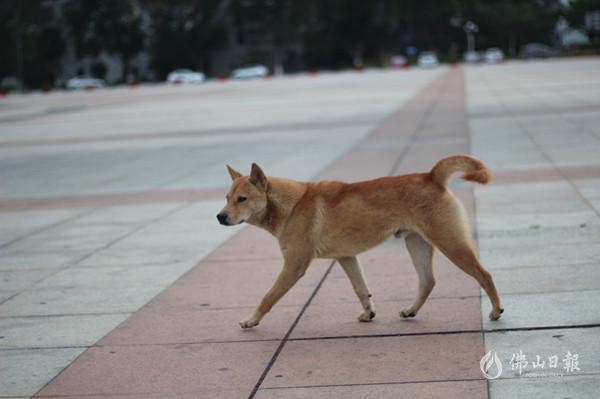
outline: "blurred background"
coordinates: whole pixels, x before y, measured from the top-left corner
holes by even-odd
[[[4,93],[11,90],[49,89],[59,87],[95,86],[165,80],[172,71],[171,80],[188,80],[199,82],[207,78],[248,77],[309,71],[372,67],[401,66],[419,63],[418,55],[427,51],[430,58],[421,63],[499,61],[507,57],[543,57],[563,55],[597,54],[600,47],[600,0],[371,0],[188,0],[168,1],[146,0],[4,0],[0,4],[0,84]],[[486,49],[492,49],[496,52],[486,58]],[[69,82],[75,76],[81,80]]]

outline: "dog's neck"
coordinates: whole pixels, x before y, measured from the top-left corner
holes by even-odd
[[[288,220],[296,205],[305,194],[308,186],[306,183],[280,178],[269,177],[267,185],[267,205],[264,211],[248,222],[266,230],[279,239],[284,227],[284,221]]]

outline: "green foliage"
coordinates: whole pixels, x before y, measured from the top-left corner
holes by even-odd
[[[151,14],[153,32],[150,45],[150,51],[152,58],[152,65],[159,79],[165,78],[167,73],[177,68],[188,68],[200,70],[210,70],[211,52],[227,46],[227,32],[226,28],[228,5],[228,1],[210,0],[163,1],[148,1],[142,2]]]
[[[585,30],[592,42],[587,46],[580,46],[583,48],[596,48],[600,47],[600,30],[592,29],[588,29],[585,25],[585,14],[588,12],[595,11],[600,12],[600,0],[573,0],[569,7],[562,8],[562,14],[572,27],[573,26]]]
[[[552,44],[552,32],[561,11],[555,1],[509,0],[487,0],[485,1],[474,1],[472,6],[473,16],[480,28],[478,36],[478,47],[482,48],[493,47],[500,47],[513,56],[517,54],[519,48],[525,44],[533,42]]]
[[[142,30],[142,23],[140,15],[133,7],[131,1],[119,0],[88,0],[82,1],[72,0],[64,3],[63,8],[64,17],[70,34],[74,41],[78,56],[97,56],[102,50],[119,56],[124,63],[123,80],[129,72],[131,59],[143,49],[145,36]]]
[[[26,87],[51,87],[58,70],[61,57],[65,50],[65,46],[60,27],[52,17],[52,9],[47,3],[40,0],[3,0],[0,4],[0,60],[0,79],[6,76],[14,76],[23,80],[22,84]]]
[[[600,0],[571,0],[570,6],[561,8],[557,0],[233,0],[63,0],[59,2],[40,0],[3,0],[0,4],[0,78],[23,71],[27,86],[38,87],[52,81],[58,70],[65,49],[64,36],[73,42],[77,57],[97,57],[102,51],[120,57],[125,67],[122,80],[126,80],[132,59],[143,50],[150,54],[153,73],[161,81],[172,69],[185,68],[201,70],[211,76],[230,72],[235,67],[248,63],[261,63],[273,68],[282,64],[287,71],[310,69],[331,69],[380,65],[391,55],[405,53],[407,46],[416,47],[420,51],[435,50],[441,59],[458,60],[465,49],[467,38],[461,26],[470,19],[479,25],[476,41],[478,50],[498,46],[514,56],[522,45],[531,42],[551,43],[553,28],[561,14],[574,26],[582,26],[585,12],[600,8]],[[96,62],[92,67],[94,76],[103,77],[106,73],[106,66]],[[22,49],[22,63],[17,56],[18,48]],[[53,14],[59,5],[61,13]]]
[[[105,79],[107,71],[107,67],[105,63],[101,61],[95,61],[91,66],[91,71],[92,75],[94,78]]]

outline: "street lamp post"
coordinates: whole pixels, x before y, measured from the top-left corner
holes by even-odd
[[[467,42],[468,52],[471,53],[475,51],[475,33],[477,33],[479,29],[478,25],[477,25],[472,21],[468,20],[463,26],[463,30],[466,32],[467,38]]]

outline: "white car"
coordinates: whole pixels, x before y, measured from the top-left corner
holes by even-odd
[[[200,72],[193,71],[189,69],[176,69],[167,75],[167,83],[180,84],[182,83],[187,84],[199,84],[205,82],[205,77],[204,73]]]
[[[69,89],[80,89],[101,88],[106,86],[105,80],[101,79],[94,78],[83,76],[76,76],[66,81],[66,87]]]
[[[434,68],[438,66],[439,62],[437,56],[432,52],[422,52],[419,56],[417,62],[418,66],[422,68]]]
[[[408,65],[408,61],[406,57],[402,55],[396,55],[391,57],[389,62],[390,66],[396,68],[400,68],[404,67]]]
[[[263,65],[253,65],[251,66],[243,67],[235,69],[231,74],[231,77],[235,79],[260,78],[268,77],[269,72],[268,68]]]
[[[485,53],[484,58],[487,63],[498,63],[503,61],[504,59],[504,55],[503,51],[499,48],[488,48]]]
[[[475,51],[468,51],[464,53],[464,61],[468,63],[477,63],[481,61],[481,54]]]

